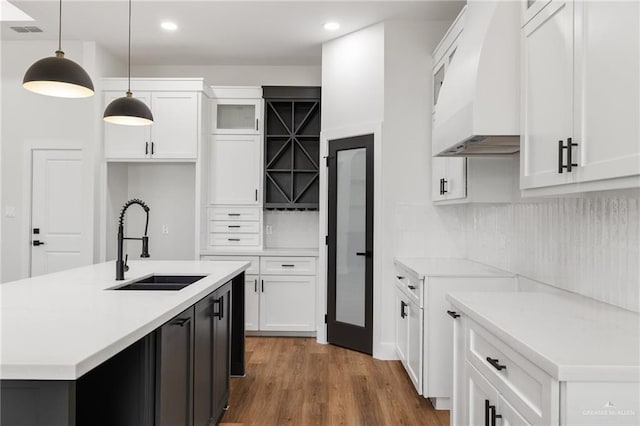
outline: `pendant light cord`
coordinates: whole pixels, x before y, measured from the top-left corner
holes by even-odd
[[[131,90],[130,88],[131,72],[131,6],[132,2],[133,1],[129,0],[129,21],[128,26],[129,24],[128,41],[128,91],[130,94]]]
[[[61,35],[62,17],[62,0],[60,0],[59,3],[59,43],[58,50],[61,51]]]

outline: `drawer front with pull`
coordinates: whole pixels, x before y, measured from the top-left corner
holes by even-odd
[[[261,257],[261,274],[288,275],[316,275],[316,265],[315,258],[309,257]]]
[[[209,209],[209,220],[218,221],[252,221],[259,222],[260,218],[260,207],[213,207]]]
[[[396,284],[408,297],[412,301],[418,305],[418,307],[423,308],[423,280],[419,279],[415,274],[396,264],[395,273],[395,278]]]
[[[209,235],[209,246],[217,247],[224,246],[255,246],[259,245],[259,234],[233,234],[217,233],[213,233]]]
[[[559,384],[550,376],[475,322],[469,320],[467,338],[467,360],[484,375],[487,379],[531,424],[552,424],[557,417],[557,411],[559,396]]]
[[[214,233],[248,233],[255,234],[259,233],[259,223],[257,222],[224,221],[210,221],[209,228],[209,232]]]

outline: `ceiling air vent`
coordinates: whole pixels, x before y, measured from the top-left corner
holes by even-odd
[[[33,26],[11,26],[13,27],[9,27],[16,32],[21,33],[37,33],[44,32],[39,27]]]

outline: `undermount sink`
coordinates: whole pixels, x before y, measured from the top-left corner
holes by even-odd
[[[206,277],[206,275],[154,275],[134,281],[128,284],[117,288],[113,288],[113,290],[151,290],[172,291],[176,291],[188,286]]]

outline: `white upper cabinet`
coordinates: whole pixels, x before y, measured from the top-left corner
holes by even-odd
[[[523,44],[523,131],[521,159],[521,187],[524,195],[549,195],[640,186],[640,178],[640,2],[575,2],[552,0],[546,3],[540,0],[540,10],[528,20],[522,30]]]
[[[262,103],[262,99],[214,99],[212,106],[212,132],[215,134],[260,134],[260,122]]]
[[[467,194],[467,179],[466,172],[467,158],[461,158],[433,157],[432,162],[432,201],[460,200],[466,198]]]
[[[196,160],[198,156],[199,143],[203,133],[202,118],[202,99],[207,90],[202,79],[133,79],[131,85],[133,89],[133,96],[144,102],[150,108],[155,121],[149,126],[130,126],[104,123],[105,156],[107,160],[116,161],[138,160],[142,159],[166,161],[179,160]],[[113,100],[123,96],[127,84],[126,79],[116,78],[103,79],[105,107]]]
[[[209,202],[213,205],[256,205],[260,204],[261,154],[261,136],[253,135],[212,135],[209,152],[210,156],[209,163],[210,170],[209,189]]]
[[[151,133],[154,150],[152,158],[173,159],[193,159],[197,157],[197,145],[199,129],[198,94],[191,92],[160,92],[151,94],[151,105],[155,123],[151,127]]]
[[[558,174],[559,144],[564,144],[572,134],[573,96],[573,2],[554,1],[524,27],[524,62],[523,66],[524,98],[524,124],[521,142],[521,188],[527,188],[562,184],[567,182],[567,173]]]

